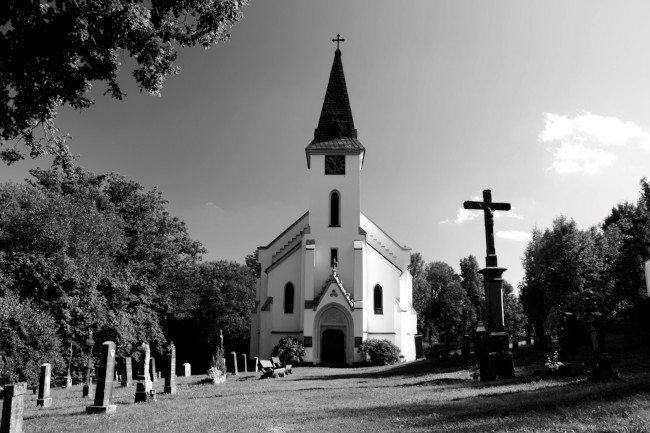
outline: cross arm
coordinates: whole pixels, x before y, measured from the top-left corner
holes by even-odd
[[[484,205],[486,204],[482,202],[469,201],[465,201],[463,205],[464,207],[464,209],[485,209]]]

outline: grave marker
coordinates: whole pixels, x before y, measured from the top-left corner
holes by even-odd
[[[191,364],[189,363],[185,363],[183,364],[184,368],[184,376],[187,377],[191,376]]]
[[[157,374],[156,365],[156,361],[154,357],[150,357],[150,366],[149,370],[152,383],[156,382],[158,378]]]
[[[41,364],[41,371],[39,381],[39,389],[37,402],[37,406],[47,407],[51,406],[52,402],[52,398],[50,396],[51,369],[51,364],[47,363]]]
[[[229,364],[229,368],[230,372],[234,375],[238,375],[237,355],[235,351],[231,352],[228,358]]]
[[[24,382],[9,385],[5,385],[4,389],[3,398],[4,399],[2,413],[2,419],[0,425],[0,433],[22,433],[23,416],[24,406],[24,395],[27,390],[27,384]]]
[[[113,387],[113,377],[115,365],[115,343],[111,341],[107,341],[103,343],[101,350],[100,364],[96,389],[94,404],[86,407],[86,413],[109,413],[116,411],[116,406],[110,404],[111,402]]]
[[[176,351],[173,342],[171,342],[169,348],[169,354],[167,357],[167,369],[165,376],[165,380],[164,393],[173,395],[177,393],[176,384]]]
[[[131,386],[133,382],[132,371],[132,361],[131,357],[123,357],[122,369],[121,374],[121,383],[122,387],[127,387]]]

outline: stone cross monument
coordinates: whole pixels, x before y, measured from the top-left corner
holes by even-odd
[[[484,210],[484,214],[486,238],[486,267],[479,271],[483,276],[484,282],[486,305],[486,330],[488,334],[488,339],[485,346],[486,351],[481,358],[481,380],[495,379],[497,375],[502,378],[514,377],[514,367],[512,363],[512,355],[509,351],[509,339],[505,332],[502,281],[502,275],[507,269],[499,267],[494,244],[494,211],[509,211],[512,206],[508,203],[500,203],[492,202],[491,190],[483,190],[483,202],[469,201],[464,201],[464,209]]]

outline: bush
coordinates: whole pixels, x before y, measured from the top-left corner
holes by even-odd
[[[397,363],[399,361],[400,349],[388,340],[384,339],[379,340],[377,339],[371,339],[363,342],[359,348],[359,352],[370,357],[372,363],[376,365],[388,365]]]
[[[222,347],[218,347],[216,351],[212,357],[211,368],[211,372],[216,370],[221,371],[221,373],[225,375],[227,370],[226,367],[226,361],[224,357],[224,352]]]
[[[287,364],[296,365],[302,362],[302,357],[307,356],[302,342],[292,337],[286,337],[281,339],[277,345],[272,350],[271,356],[278,357],[283,364]]]

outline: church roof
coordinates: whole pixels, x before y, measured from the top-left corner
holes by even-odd
[[[341,51],[337,47],[324,100],[318,125],[314,134],[314,138],[306,149],[308,165],[310,153],[352,153],[357,154],[365,152],[364,146],[359,142],[353,120],[341,58]]]

